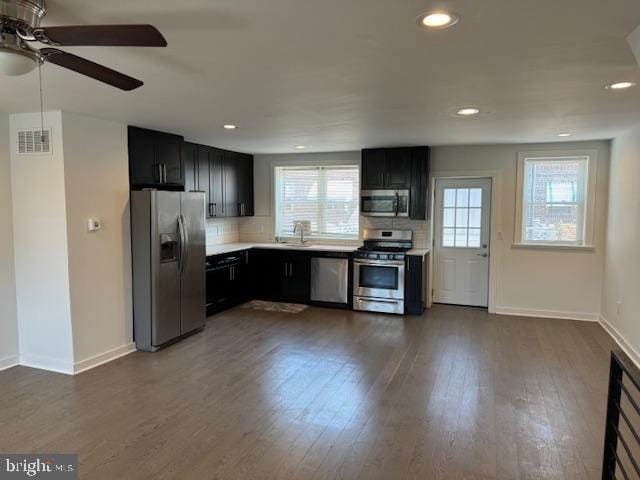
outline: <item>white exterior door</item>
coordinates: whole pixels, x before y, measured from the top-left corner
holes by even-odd
[[[434,243],[434,290],[433,301],[439,303],[486,307],[488,302],[490,219],[491,197],[491,179],[480,178],[479,179],[436,179],[435,196]]]

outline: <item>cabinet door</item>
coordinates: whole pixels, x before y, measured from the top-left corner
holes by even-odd
[[[197,182],[196,184],[197,190],[205,192],[205,213],[207,217],[213,216],[213,208],[211,203],[210,186],[210,156],[209,154],[210,148],[205,146],[200,145],[197,147],[196,174]]]
[[[231,295],[231,267],[222,267],[207,271],[206,284],[206,289],[207,311],[217,311],[225,307],[225,304],[229,302]]]
[[[409,189],[411,185],[412,169],[412,153],[410,148],[396,148],[392,149],[388,149],[386,154],[388,163],[388,171],[386,176],[385,185],[386,188],[395,189]]]
[[[282,286],[282,294],[285,301],[299,303],[308,303],[310,296],[310,257],[302,254],[300,255],[286,255],[283,257],[285,277]]]
[[[240,216],[254,216],[254,193],[253,170],[253,156],[245,154],[237,154],[238,162],[238,202],[240,206]]]
[[[154,132],[147,130],[129,126],[128,131],[129,161],[130,181],[131,185],[140,186],[153,186],[160,183],[160,176],[158,167],[155,160],[154,145]]]
[[[223,194],[223,154],[221,150],[213,148],[208,147],[209,175],[209,185],[210,197],[209,201],[211,205],[211,216],[216,217],[225,217]]]
[[[198,177],[198,146],[194,144],[185,142],[182,146],[182,156],[185,173],[185,191],[187,192],[199,190],[198,185],[199,184]]]
[[[429,173],[430,151],[429,147],[417,147],[412,149],[412,170],[410,196],[410,218],[417,220],[426,220],[429,206],[430,191],[429,184]]]
[[[361,189],[366,190],[384,189],[387,175],[387,167],[388,165],[386,153],[384,149],[364,149],[362,153],[361,180]]]
[[[238,198],[238,157],[237,153],[225,151],[223,155],[223,209],[225,217],[235,217],[240,216],[240,208]]]
[[[165,170],[166,177],[164,183],[173,186],[184,186],[184,177],[181,156],[181,152],[182,138],[179,136],[157,132],[155,136],[155,159],[156,163],[163,165]]]
[[[254,279],[254,289],[253,293],[254,297],[259,299],[277,301],[282,299],[282,286],[285,273],[285,264],[280,252],[270,250],[256,249],[251,252],[250,261],[252,268]]]
[[[405,284],[405,313],[415,315],[419,315],[423,313],[423,292],[425,289],[423,282],[424,275],[423,270],[423,259],[419,256],[406,256]]]

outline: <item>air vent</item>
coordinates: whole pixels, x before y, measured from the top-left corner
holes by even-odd
[[[18,130],[18,154],[28,155],[37,154],[51,154],[51,129],[38,130]]]

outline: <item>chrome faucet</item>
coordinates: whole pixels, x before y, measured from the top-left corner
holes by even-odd
[[[304,236],[304,227],[303,222],[296,222],[294,225],[293,231],[293,235],[295,235],[298,228],[299,228],[300,232],[300,244],[304,244],[305,243]]]

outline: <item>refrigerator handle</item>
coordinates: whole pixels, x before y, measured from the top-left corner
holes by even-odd
[[[184,218],[181,213],[178,217],[178,225],[180,244],[179,272],[180,275],[182,275],[186,266],[188,246],[188,240],[187,233],[184,222]]]

